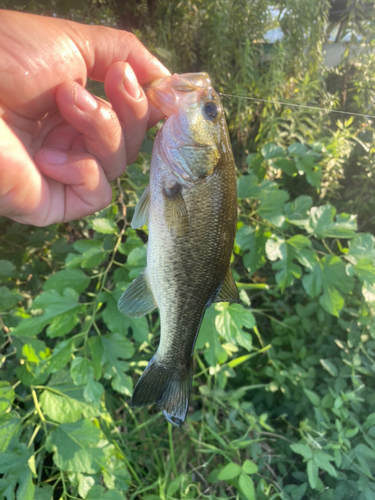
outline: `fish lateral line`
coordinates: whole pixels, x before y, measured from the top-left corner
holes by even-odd
[[[374,118],[375,120],[375,115],[350,112],[340,110],[336,110],[318,107],[316,106],[304,105],[287,102],[257,98],[229,94],[218,92],[218,95],[228,98],[230,101],[232,98],[236,98],[261,102],[266,102],[270,103],[296,107],[301,108],[312,109],[320,111],[330,112],[335,113],[344,114],[352,116],[357,116],[365,118]]]

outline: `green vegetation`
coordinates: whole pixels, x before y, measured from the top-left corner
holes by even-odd
[[[158,344],[159,321],[157,312],[136,320],[119,314],[116,303],[124,288],[145,267],[147,230],[135,231],[129,227],[134,207],[147,183],[154,130],[149,132],[139,157],[113,189],[113,202],[106,210],[84,220],[43,229],[24,226],[3,219],[0,224],[0,343],[2,351],[0,393],[0,495],[8,500],[88,499],[119,500],[226,499],[255,500],[374,500],[375,491],[375,251],[373,119],[234,99],[225,101],[237,161],[239,218],[232,265],[243,304],[217,303],[207,311],[197,343],[191,404],[187,420],[181,431],[168,425],[157,407],[133,410],[128,406],[132,389]],[[19,1],[17,8],[34,12],[53,12],[81,21],[123,25],[128,18],[145,43],[174,71],[209,71],[221,92],[374,114],[374,19],[361,23],[361,1],[342,25],[342,34],[351,29],[350,44],[355,46],[357,29],[367,47],[353,64],[346,53],[339,67],[325,69],[320,50],[327,34],[328,1],[262,1],[128,2],[125,15],[122,2]],[[281,25],[285,38],[271,47],[261,42],[267,30]],[[271,15],[270,6],[287,9],[279,20]]]

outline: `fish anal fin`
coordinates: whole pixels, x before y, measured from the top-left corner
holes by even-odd
[[[239,293],[230,268],[229,267],[226,276],[222,286],[214,302],[231,302],[238,303],[240,302]]]
[[[158,404],[168,422],[178,427],[182,426],[185,420],[188,409],[192,378],[192,363],[184,370],[175,370],[168,367],[158,360],[156,354],[151,360],[144,371],[135,388],[132,396],[131,407],[138,407],[148,405],[154,403]]]
[[[147,273],[147,269],[144,269],[140,275],[132,282],[124,292],[118,302],[118,308],[120,312],[127,316],[134,317],[140,317],[153,311],[157,306],[151,289],[149,283]]]
[[[143,193],[136,206],[135,209],[131,224],[132,229],[137,229],[143,226],[147,223],[149,216],[150,196],[149,185]]]

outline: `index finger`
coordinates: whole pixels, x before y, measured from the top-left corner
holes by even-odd
[[[139,40],[136,36],[129,32],[101,26],[85,25],[79,25],[79,30],[77,30],[77,23],[68,21],[64,21],[67,25],[67,32],[80,51],[86,63],[89,78],[99,81],[104,81],[106,73],[112,64],[119,61],[126,62],[130,64],[134,71],[140,84],[141,85],[165,76],[170,75],[170,73],[157,58],[153,56]]]

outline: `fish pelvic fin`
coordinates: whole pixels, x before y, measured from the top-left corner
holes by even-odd
[[[239,293],[234,279],[230,268],[229,267],[226,276],[222,286],[214,302],[223,302],[240,303]]]
[[[150,287],[146,268],[141,273],[128,287],[124,292],[118,302],[118,308],[121,313],[130,317],[140,317],[153,311],[157,306],[152,291]]]
[[[150,191],[148,186],[143,193],[137,204],[135,208],[134,214],[132,219],[131,226],[133,229],[137,229],[143,226],[147,223],[149,217],[150,201]]]
[[[158,404],[168,422],[178,427],[182,426],[185,420],[189,404],[190,393],[192,381],[192,360],[189,367],[183,371],[165,366],[162,362],[158,361],[155,355],[150,361],[137,383],[132,396],[131,407],[140,407],[154,403]]]

